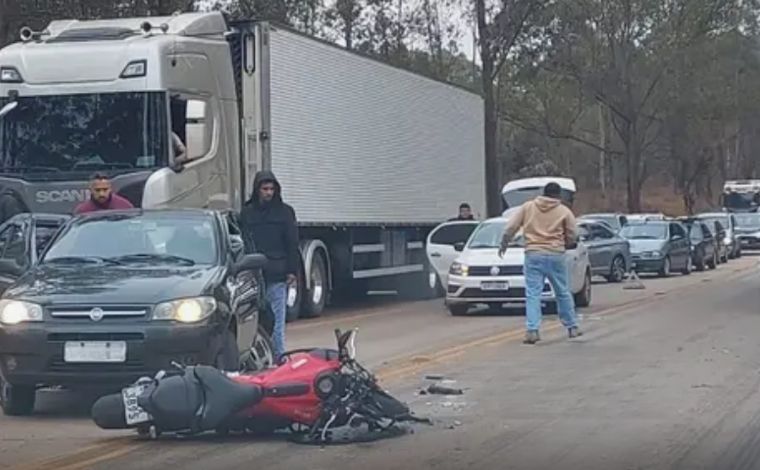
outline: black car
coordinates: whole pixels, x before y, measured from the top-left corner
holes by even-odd
[[[247,368],[264,367],[272,360],[271,340],[259,321],[263,287],[261,270],[267,259],[262,255],[243,255],[241,237],[224,213],[203,210],[134,210],[124,211],[102,211],[74,217],[63,225],[37,263],[10,285],[0,300],[0,404],[7,415],[31,414],[34,407],[36,388],[40,386],[64,386],[70,388],[99,386],[116,387],[170,367],[172,361],[188,364],[208,364],[228,370],[239,370],[243,360]]]
[[[32,266],[36,263],[39,256],[63,223],[70,218],[67,215],[22,213],[15,216],[0,225],[0,294]]]
[[[706,223],[698,220],[689,219],[684,222],[689,231],[689,236],[691,243],[691,251],[692,263],[698,271],[703,271],[707,268],[711,269],[715,269],[719,261],[719,249],[718,242]]]

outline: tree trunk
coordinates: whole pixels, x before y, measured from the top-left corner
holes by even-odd
[[[625,154],[627,178],[627,203],[628,211],[632,213],[641,212],[641,155],[640,148],[638,144],[638,135],[634,124],[626,123],[623,141],[625,144]]]
[[[493,63],[491,62],[487,64],[484,61],[483,68],[483,86],[485,106],[485,122],[484,133],[485,151],[486,201],[487,207],[486,211],[489,217],[494,217],[501,213],[502,209],[499,184],[497,135],[498,123],[494,93],[494,85],[492,80],[487,77],[492,77]]]
[[[599,141],[599,145],[601,149],[607,149],[607,144],[606,119],[604,111],[604,108],[601,103],[598,103],[598,122],[600,138]],[[606,193],[606,163],[607,159],[605,150],[600,150],[599,153],[599,176],[598,174],[600,188],[602,193]]]

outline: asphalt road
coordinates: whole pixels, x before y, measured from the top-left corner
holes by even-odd
[[[64,392],[45,392],[36,415],[28,418],[0,418],[0,468],[116,469],[177,467],[187,469],[254,467],[327,469],[344,468],[522,468],[605,469],[630,468],[760,468],[760,343],[755,339],[760,328],[760,257],[748,256],[712,271],[663,279],[645,279],[645,290],[625,290],[619,285],[595,284],[592,308],[582,310],[585,335],[569,342],[552,316],[544,323],[543,341],[534,347],[520,344],[523,320],[520,309],[500,315],[448,316],[440,301],[409,303],[381,301],[374,306],[343,311],[327,318],[293,323],[288,330],[289,348],[333,344],[333,328],[359,327],[359,360],[378,372],[386,388],[409,403],[419,415],[432,417],[434,426],[416,426],[413,434],[370,444],[321,448],[291,444],[280,440],[208,436],[187,440],[136,441],[130,433],[99,431],[86,416],[90,400]],[[424,373],[443,373],[466,391],[458,397],[417,394],[426,384]]]

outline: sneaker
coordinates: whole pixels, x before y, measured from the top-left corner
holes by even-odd
[[[538,331],[532,330],[530,330],[526,332],[525,338],[523,342],[525,344],[536,344],[539,340],[540,342],[540,337]]]
[[[572,327],[568,329],[568,337],[571,338],[581,337],[583,334],[582,330],[581,332],[578,327]]]

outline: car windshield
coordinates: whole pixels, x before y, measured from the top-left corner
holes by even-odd
[[[212,265],[217,258],[217,246],[213,218],[209,216],[168,214],[158,212],[138,214],[115,213],[107,217],[87,218],[71,224],[52,244],[42,260],[42,264],[79,264],[108,262],[115,264],[147,264]]]
[[[750,214],[737,214],[735,215],[737,226],[743,228],[760,228],[760,213],[752,213]]]
[[[470,249],[492,249],[500,247],[507,221],[505,220],[498,220],[500,221],[486,222],[478,226],[471,236],[467,247]],[[509,246],[524,246],[524,241],[522,234],[518,234],[513,239]]]
[[[618,217],[611,215],[590,214],[581,218],[584,220],[590,220],[597,221],[605,223],[614,230],[618,230],[621,228]]]
[[[627,239],[635,240],[640,239],[662,240],[667,238],[667,225],[663,224],[646,223],[642,224],[633,224],[625,226],[621,231],[621,236]]]
[[[165,166],[168,160],[168,127],[166,94],[162,92],[124,92],[117,93],[34,96],[18,97],[18,106],[0,119],[0,175],[20,175],[27,180],[55,180],[86,176],[97,170],[107,170],[118,173],[155,168]],[[0,98],[0,108],[8,102],[8,98]]]
[[[723,229],[729,228],[729,221],[728,216],[701,216],[698,218],[709,225],[714,226],[716,222],[720,223]]]

